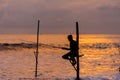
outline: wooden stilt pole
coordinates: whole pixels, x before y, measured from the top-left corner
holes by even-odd
[[[80,69],[79,68],[79,29],[78,22],[76,22],[76,38],[78,50],[77,51],[77,71],[76,72],[77,76],[76,80],[80,80],[79,73]]]
[[[38,62],[38,55],[39,51],[38,53],[39,45],[39,25],[40,21],[38,19],[38,23],[37,32],[37,39],[36,50],[35,55],[36,61],[35,72],[35,76],[37,79],[37,74]]]

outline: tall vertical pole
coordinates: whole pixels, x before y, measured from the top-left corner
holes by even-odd
[[[38,23],[37,32],[37,39],[36,50],[35,59],[36,57],[36,62],[35,73],[35,77],[37,77],[37,73],[38,63],[38,55],[39,51],[38,53],[39,45],[39,25],[40,21],[38,19]]]
[[[77,47],[78,48],[77,53],[77,72],[76,70],[77,78],[75,79],[80,80],[79,73],[79,69],[80,71],[79,66],[79,29],[78,22],[76,22],[76,35]]]

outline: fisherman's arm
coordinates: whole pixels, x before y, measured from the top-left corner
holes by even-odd
[[[70,48],[63,47],[60,49],[69,50],[70,50]]]

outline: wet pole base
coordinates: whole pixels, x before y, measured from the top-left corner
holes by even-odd
[[[77,80],[84,80],[81,78],[77,79],[79,78],[74,79]]]

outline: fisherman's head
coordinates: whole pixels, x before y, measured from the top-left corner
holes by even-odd
[[[67,37],[69,41],[72,41],[73,40],[73,36],[72,35],[68,35],[68,37]]]

